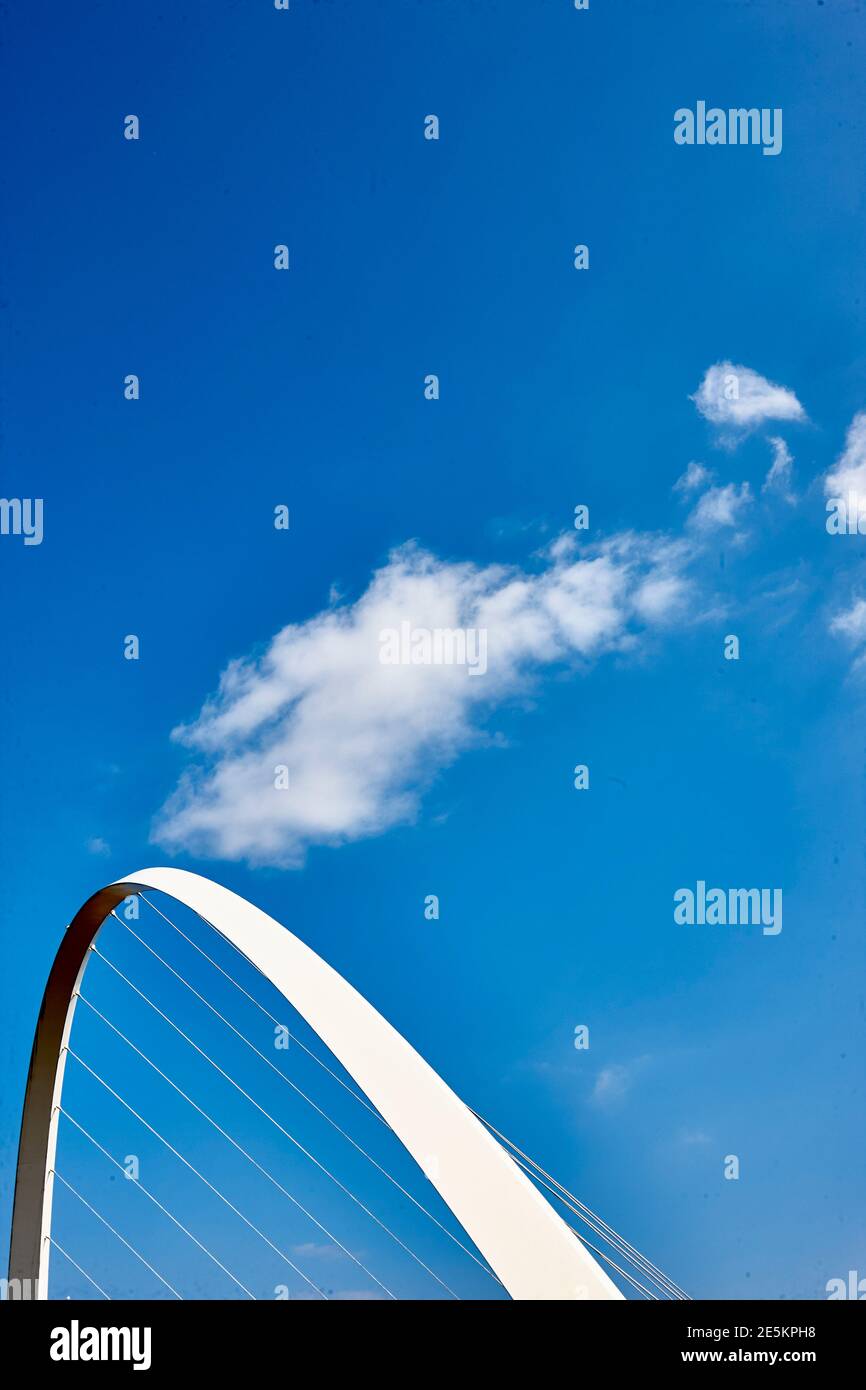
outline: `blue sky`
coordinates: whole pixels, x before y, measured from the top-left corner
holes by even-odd
[[[0,1223],[7,1231],[20,1104],[39,996],[65,922],[97,885],[149,863],[170,862],[211,875],[272,913],[343,971],[466,1098],[698,1297],[822,1297],[826,1280],[866,1266],[862,1184],[864,827],[862,537],[826,534],[827,478],[866,470],[864,318],[864,34],[854,3],[601,3],[337,3],[213,3],[175,7],[6,7],[3,115],[14,133],[5,204],[2,495],[45,499],[42,545],[3,535],[3,926],[5,941]],[[519,576],[528,593],[520,619],[492,626],[489,674],[401,688],[394,709],[369,695],[352,653],[381,579],[399,612],[418,566],[431,580],[428,613],[473,613]],[[283,698],[275,735],[303,764],[289,830],[268,786],[240,812],[237,768],[264,768],[262,728],[229,732],[202,709],[233,660],[253,693]],[[675,925],[671,895],[697,882],[784,889],[783,933]],[[783,109],[784,149],[677,147],[673,112],[696,103]],[[745,425],[720,408],[711,369],[729,363],[758,403]],[[209,809],[206,843],[162,810],[191,766],[202,780],[181,805]],[[291,624],[276,652],[297,658],[296,688],[269,664],[269,643]],[[273,270],[275,244],[290,246],[291,271]],[[199,729],[198,748],[170,738],[179,725]],[[590,531],[573,531],[576,504],[590,506]],[[722,659],[727,633],[740,636],[740,661]],[[590,790],[573,790],[575,764],[590,766]],[[140,115],[141,139],[123,140],[126,114]],[[440,921],[424,921],[424,896],[440,896]],[[128,633],[141,637],[140,661],[122,659]],[[576,243],[590,246],[590,270],[572,268]],[[123,398],[128,372],[141,376],[141,400]],[[740,1180],[723,1180],[726,1154],[740,1156]],[[422,138],[427,113],[440,116],[440,140]],[[290,507],[290,530],[273,529],[275,505]],[[426,374],[440,376],[440,400],[424,400]],[[589,1051],[572,1047],[579,1023],[590,1025]],[[575,594],[576,573],[605,588]],[[774,457],[793,461],[765,487]]]

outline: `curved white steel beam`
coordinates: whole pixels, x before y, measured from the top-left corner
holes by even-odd
[[[66,1043],[71,1029],[75,993],[87,963],[88,948],[107,914],[124,898],[147,888],[163,892],[195,911],[251,961],[303,1017],[350,1074],[427,1175],[514,1300],[622,1299],[619,1289],[499,1143],[407,1041],[335,970],[283,926],[233,892],[196,874],[174,868],[150,868],[120,880],[97,893],[82,908],[67,931],[51,971],[38,1023],[24,1105],[12,1229],[10,1280],[37,1280],[38,1297],[47,1297],[52,1180]]]

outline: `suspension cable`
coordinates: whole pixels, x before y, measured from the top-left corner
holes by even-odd
[[[572,1211],[575,1207],[581,1209],[575,1212],[604,1239],[608,1240],[621,1255],[635,1265],[638,1270],[653,1281],[665,1292],[667,1296],[675,1299],[688,1300],[689,1296],[657,1266],[647,1257],[641,1253],[604,1220],[583,1203],[572,1193],[547,1172],[533,1159],[522,1151],[480,1114],[471,1107],[467,1107],[492,1133],[529,1164],[558,1191],[553,1195],[563,1194],[568,1200],[564,1205],[574,1204]],[[227,972],[215,961],[190,937],[185,933],[164,913],[141,892],[140,896],[147,904],[155,912],[211,964],[273,1022],[279,1026],[284,1026],[257,1000],[251,995]],[[379,1113],[368,1104],[366,1100],[344,1082],[310,1049],[305,1046],[302,1041],[293,1034],[289,1032],[290,1037],[299,1044],[309,1057],[331,1075],[336,1080],[358,1101],[378,1119],[389,1128],[386,1121]],[[247,956],[230,941],[228,943],[243,960],[252,965]],[[202,914],[196,912],[196,916],[213,931],[218,931]],[[285,1080],[284,1074],[275,1069]],[[350,1142],[354,1142],[350,1136],[346,1135]],[[492,1277],[496,1278],[492,1271],[488,1270]],[[261,974],[257,966],[252,966]],[[375,1164],[375,1160],[369,1160]],[[262,1059],[268,1061],[267,1057]],[[482,1264],[483,1269],[487,1267]],[[134,932],[130,933],[135,936]]]
[[[112,1301],[110,1296],[73,1258],[60,1244],[54,1237],[49,1235],[46,1239],[50,1245],[54,1246],[88,1281],[100,1294],[106,1301]]]
[[[281,1027],[286,1026],[252,995],[189,936],[141,892],[139,896],[164,922],[176,932],[228,980],[273,1023]],[[383,1117],[375,1107],[349,1085],[296,1035],[286,1028],[287,1035],[319,1066],[325,1071],[376,1119],[390,1129]],[[226,937],[222,937],[241,957],[250,966],[270,984],[268,977]],[[195,913],[210,930],[220,934],[201,914]],[[111,915],[118,917],[114,910]]]
[[[396,1297],[346,1246],[269,1172],[203,1109],[190,1097],[140,1049],[128,1038],[81,993],[77,996],[89,1008],[195,1110],[213,1126],[246,1159],[310,1220],[375,1283],[391,1298]]]
[[[263,1241],[289,1265],[302,1279],[324,1299],[328,1296],[295,1264],[287,1254],[283,1251],[201,1173],[162,1135],[146,1120],[86,1062],[71,1047],[67,1047],[67,1052],[82,1066],[117,1100],[158,1139],[236,1215]]]
[[[662,1287],[670,1297],[689,1301],[689,1296],[645,1256],[638,1251],[606,1222],[583,1203],[481,1115],[472,1109],[473,1114],[499,1139],[503,1141],[519,1159],[525,1160],[548,1183],[552,1185],[563,1204],[571,1207],[584,1220],[596,1222],[604,1229],[600,1233],[644,1274]]]
[[[570,1225],[569,1228],[581,1243],[587,1246],[603,1259],[645,1297],[654,1301],[659,1301],[657,1295],[643,1286],[631,1275],[614,1262],[607,1254],[589,1241],[583,1233],[577,1231]],[[553,1188],[541,1179],[536,1177],[520,1159],[515,1159],[520,1167],[556,1195]]]
[[[172,1293],[174,1297],[182,1301],[182,1297],[164,1277],[111,1225],[103,1215],[94,1208],[72,1184],[58,1171],[52,1168],[49,1172],[63,1184],[126,1248],[130,1250],[163,1285]]]
[[[542,1167],[471,1107],[466,1107],[492,1134],[506,1145],[521,1168],[542,1185],[559,1201],[634,1267],[639,1274],[656,1284],[665,1298],[688,1300],[689,1296],[656,1265]],[[125,922],[112,910],[114,919],[224,1024],[334,1128],[403,1194],[499,1284],[497,1275],[470,1250],[308,1096]],[[144,894],[139,893],[147,905],[258,1009],[277,1026],[285,1027],[272,1013]],[[323,1167],[310,1153],[189,1038],[114,966],[94,945],[91,949],[132,988],[192,1046],[314,1162]],[[384,1117],[295,1035],[287,1027],[285,1032],[304,1052],[386,1128],[391,1129]],[[575,1232],[579,1239],[602,1258],[645,1297],[657,1298],[580,1234]],[[350,1192],[342,1188],[416,1260],[417,1256]],[[239,956],[267,980],[267,976],[228,938],[223,937]],[[200,912],[196,916],[206,926],[222,935]],[[417,1260],[454,1297],[453,1293],[434,1272]],[[323,1168],[341,1189],[343,1184]]]
[[[129,1179],[164,1214],[238,1286],[248,1298],[255,1301],[255,1295],[191,1232],[136,1178]],[[127,1177],[127,1171],[123,1165],[80,1124],[61,1104],[55,1108],[80,1131],[88,1141]]]
[[[369,1153],[321,1107],[276,1066],[248,1039],[237,1029],[177,971],[165,961],[117,916],[116,912],[111,912],[115,919],[161,963],[172,973],[222,1022],[227,1026],[264,1062],[391,1183],[489,1276],[502,1286],[501,1282],[493,1271]],[[280,1027],[285,1027],[215,962],[153,905],[148,903],[168,925],[172,927],[192,945],[243,994],[261,1009],[264,1014]],[[384,1118],[349,1087],[341,1082],[346,1090],[390,1130]],[[339,1077],[308,1049],[303,1049],[338,1082]],[[294,1034],[288,1033],[297,1042]]]
[[[250,1095],[236,1080],[217,1063],[142,991],[93,945],[90,949],[106,964],[175,1031],[309,1159],[343,1192],[348,1196],[419,1265],[454,1298],[458,1297],[442,1279],[372,1211],[273,1116]]]

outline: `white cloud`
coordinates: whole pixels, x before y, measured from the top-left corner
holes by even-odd
[[[805,420],[806,414],[795,394],[786,388],[776,385],[750,368],[725,361],[709,367],[696,393],[691,397],[700,413],[713,424],[745,431],[755,428],[767,420]]]
[[[111,851],[109,844],[101,837],[91,837],[87,842],[86,849],[91,854],[100,857],[110,857]]]
[[[197,765],[185,774],[157,820],[154,838],[170,850],[183,848],[209,856],[282,866],[300,865],[310,844],[335,844],[376,834],[415,816],[424,787],[468,745],[483,740],[488,713],[550,663],[587,660],[632,645],[641,626],[668,622],[680,609],[688,586],[682,572],[690,553],[683,543],[628,532],[581,551],[574,536],[563,537],[551,547],[539,572],[444,562],[411,545],[394,552],[355,604],[327,609],[303,623],[282,628],[261,657],[230,662],[216,692],[191,723],[172,735],[197,755]],[[460,665],[382,665],[379,634],[406,621],[415,629],[475,629],[487,632],[487,672],[473,675]],[[289,768],[289,788],[274,787],[276,766]]]
[[[712,479],[713,475],[703,464],[691,460],[686,470],[677,480],[672,490],[688,494],[707,486]]]
[[[783,498],[792,505],[796,500],[792,490],[792,468],[793,460],[786,443],[781,437],[770,437],[769,442],[773,450],[773,460],[762,487],[762,493],[773,493]]]
[[[861,598],[856,600],[848,610],[841,612],[834,617],[830,624],[830,631],[847,639],[854,645],[858,645],[866,641],[866,600]]]
[[[641,1055],[624,1064],[614,1063],[604,1066],[598,1074],[592,1092],[592,1100],[599,1105],[612,1104],[624,1098],[638,1077],[652,1061],[648,1055]]]
[[[828,496],[847,497],[848,493],[853,492],[866,500],[866,412],[860,412],[854,416],[847,432],[844,450],[832,469],[825,477],[825,492]]]
[[[708,532],[724,527],[735,527],[739,525],[744,511],[751,505],[753,498],[748,482],[744,482],[738,487],[734,483],[711,488],[702,495],[689,516],[689,525],[701,532]]]
[[[631,1078],[627,1068],[617,1064],[612,1064],[603,1068],[597,1077],[593,1091],[593,1099],[601,1103],[620,1098],[625,1095],[629,1087]]]

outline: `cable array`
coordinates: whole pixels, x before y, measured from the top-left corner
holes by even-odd
[[[437,1216],[399,1177],[352,1134],[351,1127],[335,1118],[328,1107],[273,1062],[252,1039],[216,1006],[199,980],[195,984],[154,946],[152,933],[146,925],[137,931],[114,910],[89,949],[108,973],[108,977],[145,1005],[150,1014],[189,1050],[189,1055],[202,1059],[289,1148],[292,1154],[329,1183],[335,1201],[342,1197],[392,1247],[392,1256],[381,1250],[372,1255],[353,1247],[352,1236],[337,1234],[338,1212],[317,1213],[309,1195],[299,1196],[298,1185],[310,1185],[299,1168],[294,1182],[287,1175],[292,1166],[279,1163],[279,1178],[273,1170],[274,1163],[258,1159],[249,1140],[242,1142],[212,1114],[212,1108],[154,1060],[150,1043],[135,1037],[128,1023],[121,1027],[116,1018],[125,1009],[121,998],[96,1004],[88,975],[86,993],[83,979],[73,998],[85,1007],[91,1019],[156,1078],[219,1140],[223,1142],[284,1201],[298,1219],[310,1225],[328,1242],[324,1248],[302,1243],[287,1251],[284,1239],[271,1234],[244,1209],[243,1195],[228,1194],[202,1170],[201,1161],[194,1163],[181,1142],[172,1138],[125,1095],[123,1085],[111,1083],[71,1040],[64,1050],[82,1074],[93,1082],[162,1147],[163,1151],[202,1185],[213,1198],[296,1277],[309,1296],[327,1300],[332,1296],[322,1279],[305,1266],[298,1251],[324,1249],[347,1259],[381,1297],[396,1299],[393,1274],[374,1270],[385,1256],[392,1269],[394,1257],[407,1257],[418,1272],[452,1300],[460,1297],[454,1286],[455,1273],[436,1270],[430,1257],[416,1249],[417,1239],[404,1238],[381,1214],[335,1171],[333,1159],[325,1163],[272,1108],[256,1097],[255,1077],[244,1083],[180,1025],[168,1007],[152,997],[153,990],[141,988],[102,947],[109,921],[121,928],[131,942],[172,981],[190,993],[227,1035],[239,1042],[250,1056],[252,1069],[265,1068],[290,1090],[293,1098],[329,1127],[329,1131],[404,1201],[426,1229],[425,1244],[444,1236],[453,1262],[465,1258],[487,1283],[488,1291],[469,1296],[500,1297],[505,1293],[496,1274],[469,1242],[449,1228],[450,1212]],[[470,1111],[503,1146],[521,1171],[567,1213],[566,1220],[575,1236],[643,1299],[683,1299],[688,1297],[680,1287],[540,1165],[476,1111]],[[226,984],[287,1035],[304,1056],[319,1069],[325,1085],[333,1082],[389,1136],[394,1133],[372,1103],[271,1011],[248,987],[142,892],[140,899],[153,914],[150,920],[162,930],[176,933]],[[163,1217],[246,1298],[255,1300],[254,1281],[233,1271],[231,1257],[216,1254],[212,1235],[195,1234],[193,1217],[172,1210],[170,1198],[158,1194],[129,1173],[122,1162],[62,1103],[56,1110],[105,1159],[120,1171]],[[145,1253],[106,1216],[96,1199],[89,1198],[71,1178],[54,1167],[47,1180],[58,1184],[175,1299],[183,1300],[179,1276],[167,1277]],[[104,1299],[111,1295],[51,1232],[50,1243]],[[271,985],[239,949],[220,937],[258,978]],[[201,916],[199,921],[208,932],[217,930]]]

